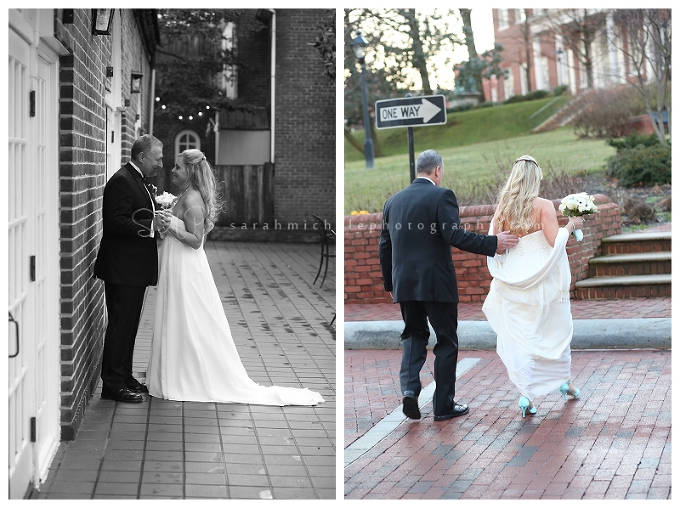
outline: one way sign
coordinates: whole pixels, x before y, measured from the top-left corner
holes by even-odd
[[[446,124],[446,113],[445,98],[442,94],[433,96],[414,97],[376,101],[375,105],[376,117],[376,128],[380,129],[402,127],[407,127],[424,126]]]

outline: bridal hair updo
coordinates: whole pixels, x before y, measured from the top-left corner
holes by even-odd
[[[511,172],[505,185],[499,193],[499,202],[496,212],[496,231],[508,230],[512,233],[518,235],[526,235],[534,224],[531,218],[532,208],[532,201],[538,196],[543,173],[535,159],[527,154],[515,159]]]
[[[187,170],[189,184],[200,193],[205,207],[205,212],[204,227],[206,233],[213,229],[220,211],[221,205],[216,187],[216,183],[213,171],[210,165],[207,161],[204,153],[196,149],[188,149],[181,153],[179,156],[183,161]]]

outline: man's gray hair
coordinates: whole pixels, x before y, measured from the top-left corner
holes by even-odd
[[[145,134],[138,138],[134,143],[131,150],[131,159],[136,160],[138,155],[143,152],[145,153],[154,145],[158,145],[162,147],[163,143],[157,138],[150,134]]]
[[[424,174],[431,175],[434,169],[438,166],[443,166],[443,160],[441,155],[436,151],[431,149],[423,152],[419,155],[416,161],[416,172],[419,174]]]

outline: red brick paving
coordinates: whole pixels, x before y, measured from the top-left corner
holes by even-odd
[[[619,319],[642,318],[671,318],[672,298],[637,298],[635,299],[600,300],[571,300],[573,319]],[[359,321],[402,320],[398,304],[349,304],[344,306],[344,322]],[[481,303],[459,304],[458,308],[459,320],[486,321]]]
[[[423,420],[408,420],[356,461],[345,468],[345,499],[669,499],[671,486],[671,351],[607,351],[575,351],[572,356],[572,371],[575,384],[581,387],[581,398],[564,403],[558,391],[536,400],[538,411],[535,416],[522,419],[517,408],[518,395],[496,353],[487,351],[464,351],[459,358],[480,358],[479,362],[458,380],[456,400],[469,404],[471,414],[444,422],[433,422],[430,401],[423,409]],[[401,403],[398,376],[401,352],[396,350],[378,351],[345,350],[345,447],[350,445]],[[424,386],[432,381],[433,356],[428,352],[428,360],[421,373]]]

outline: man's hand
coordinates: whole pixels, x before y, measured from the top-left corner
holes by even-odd
[[[507,231],[503,231],[497,235],[497,253],[502,254],[506,250],[515,247],[519,241],[518,237],[514,235]]]

